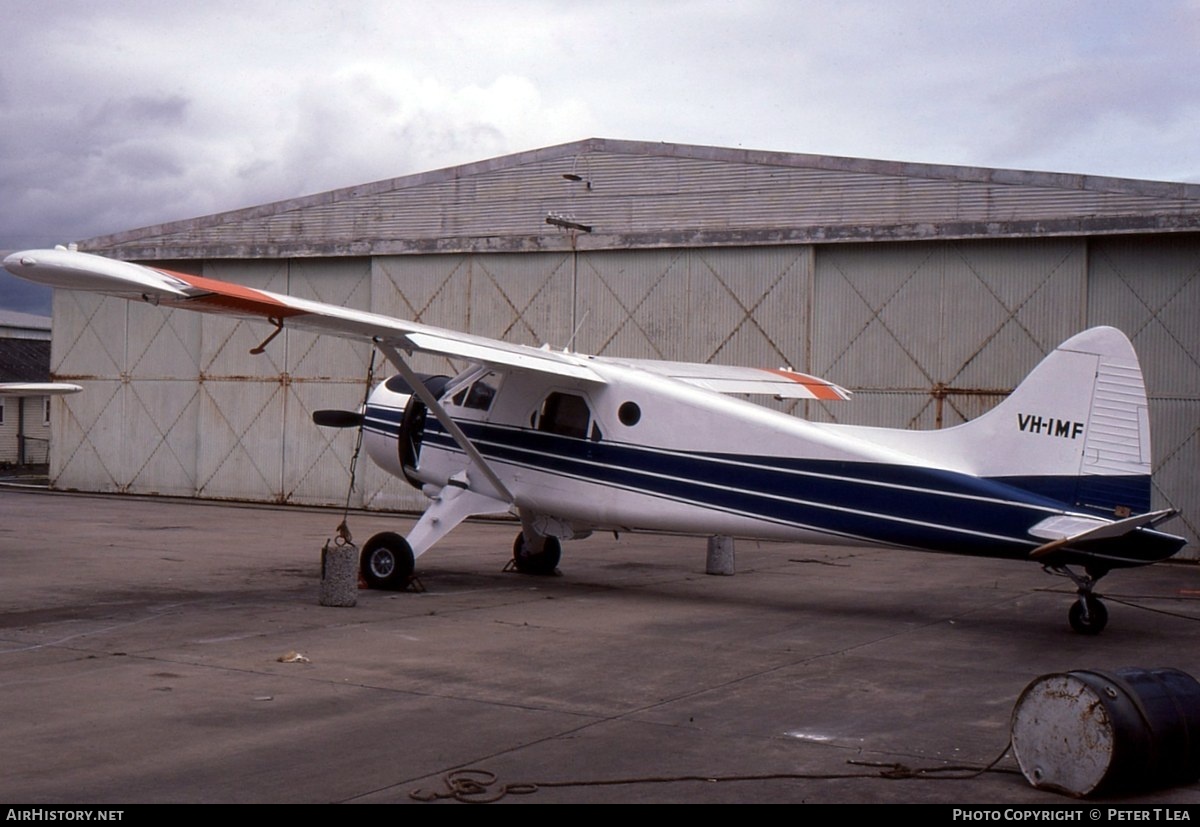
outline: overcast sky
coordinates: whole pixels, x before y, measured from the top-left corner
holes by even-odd
[[[159,0],[0,0],[0,250],[43,246],[417,172],[589,137],[649,140],[912,161],[1074,172],[1176,181],[1200,181],[1200,0],[940,2],[936,0],[676,0],[506,0],[502,2],[262,1],[170,3]],[[26,293],[0,280],[0,307],[48,313],[45,295]]]

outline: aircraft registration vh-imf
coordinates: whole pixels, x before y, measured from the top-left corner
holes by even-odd
[[[512,551],[516,569],[526,573],[553,573],[560,559],[561,542],[598,530],[667,532],[826,544],[872,545],[1031,561],[1073,580],[1078,594],[1069,611],[1070,626],[1082,633],[1097,634],[1107,622],[1107,611],[1093,588],[1111,569],[1144,565],[1170,558],[1187,541],[1156,529],[1174,510],[1151,511],[1151,461],[1147,401],[1140,366],[1130,341],[1114,327],[1096,327],[1073,336],[1046,357],[1010,396],[984,415],[952,428],[918,431],[812,422],[740,399],[744,394],[831,401],[849,399],[849,392],[828,381],[794,371],[604,357],[519,345],[209,279],[59,248],[12,253],[3,263],[11,273],[36,282],[163,305],[267,321],[275,326],[373,342],[398,372],[371,391],[362,410],[314,413],[317,424],[362,428],[368,453],[377,464],[421,489],[432,502],[406,537],[388,531],[370,538],[361,551],[362,576],[374,588],[401,588],[411,580],[415,560],[469,516],[512,511],[522,523]],[[469,364],[456,377],[417,375],[407,361],[415,353],[437,354]]]

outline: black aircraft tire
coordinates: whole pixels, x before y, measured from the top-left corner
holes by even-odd
[[[405,538],[393,532],[384,532],[372,536],[363,547],[360,556],[360,570],[364,580],[371,589],[398,590],[406,586],[414,570],[414,558],[411,548]]]
[[[1097,635],[1105,628],[1108,618],[1107,608],[1101,601],[1093,597],[1087,597],[1087,618],[1084,617],[1084,608],[1080,601],[1073,602],[1069,611],[1069,621],[1072,629],[1078,633],[1086,635]]]
[[[544,539],[543,550],[539,553],[529,552],[523,532],[517,535],[513,548],[513,563],[518,572],[525,574],[546,576],[554,574],[561,559],[561,543],[556,537],[548,537]]]

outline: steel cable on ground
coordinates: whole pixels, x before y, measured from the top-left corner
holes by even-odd
[[[1188,620],[1195,622],[1200,622],[1200,617],[1194,615],[1184,614],[1163,609],[1159,609],[1133,602],[1110,595],[1103,595],[1104,599],[1132,608],[1138,609],[1152,613]],[[1194,598],[1170,598],[1168,599],[1186,600],[1190,600]]]
[[[719,783],[782,780],[836,780],[857,779],[962,781],[973,779],[990,772],[1021,775],[1020,770],[995,767],[1010,751],[1011,739],[997,757],[985,766],[955,765],[928,767],[911,767],[901,763],[871,762],[848,760],[849,765],[877,768],[876,772],[811,773],[777,773],[726,775],[645,776],[615,779],[536,782],[520,782],[495,786],[498,779],[496,773],[480,768],[465,768],[450,771],[441,776],[446,790],[413,789],[408,795],[413,801],[428,802],[451,799],[464,803],[484,804],[497,802],[511,795],[530,795],[542,789],[561,788],[619,786],[692,782]]]

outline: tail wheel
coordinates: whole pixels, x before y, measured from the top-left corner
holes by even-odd
[[[412,576],[414,568],[414,557],[410,546],[403,536],[392,532],[384,532],[372,536],[363,547],[360,557],[360,570],[363,578],[371,589],[397,590],[405,588]]]
[[[1069,612],[1069,621],[1072,628],[1078,633],[1088,635],[1097,635],[1105,628],[1108,618],[1107,608],[1100,600],[1089,595],[1081,598],[1071,605]]]
[[[543,549],[539,552],[535,552],[530,549],[523,532],[517,535],[513,548],[513,564],[518,571],[525,574],[538,575],[550,575],[554,574],[561,558],[561,543],[556,537],[546,537],[543,542]]]

